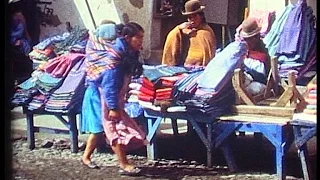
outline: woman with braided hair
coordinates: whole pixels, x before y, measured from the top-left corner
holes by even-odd
[[[120,168],[119,172],[123,175],[131,175],[139,173],[141,170],[130,163],[126,156],[126,151],[146,145],[145,134],[135,120],[129,117],[124,109],[125,99],[125,95],[128,89],[128,85],[132,76],[140,76],[142,73],[142,65],[139,61],[139,52],[142,47],[144,32],[143,28],[138,24],[134,22],[129,22],[122,27],[121,32],[121,36],[114,39],[99,37],[100,33],[110,37],[111,34],[116,34],[116,25],[111,23],[100,26],[106,29],[101,29],[97,28],[97,33],[90,33],[89,39],[86,50],[87,57],[86,58],[87,67],[86,72],[87,73],[86,80],[87,88],[84,97],[82,111],[82,118],[81,131],[91,133],[87,141],[87,145],[81,160],[83,164],[91,168],[99,167],[93,163],[90,157],[98,142],[99,136],[104,133],[107,142],[117,156]]]

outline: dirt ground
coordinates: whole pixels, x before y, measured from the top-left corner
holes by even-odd
[[[145,149],[129,153],[135,155],[133,160],[138,166],[142,168],[142,173],[138,176],[134,177],[122,176],[118,175],[118,166],[103,166],[99,169],[93,170],[81,165],[78,158],[50,158],[43,156],[35,155],[29,155],[27,147],[18,147],[14,144],[26,144],[25,132],[22,132],[20,139],[13,141],[13,149],[18,148],[27,153],[26,155],[19,153],[13,153],[12,160],[12,179],[64,179],[78,179],[82,180],[91,179],[100,179],[147,180],[155,179],[160,180],[217,180],[221,179],[232,180],[271,180],[276,179],[273,152],[267,142],[263,143],[265,147],[259,150],[254,147],[257,147],[251,140],[241,137],[237,140],[235,145],[237,150],[235,156],[239,170],[233,173],[228,171],[222,153],[218,151],[214,152],[213,159],[214,164],[213,168],[205,168],[190,164],[189,162],[195,162],[198,164],[202,164],[206,162],[206,151],[202,143],[195,140],[191,140],[185,136],[169,137],[158,137],[159,149],[159,159],[151,162],[146,159]],[[303,179],[299,159],[292,155],[286,158],[287,174],[287,179]],[[315,173],[316,163],[316,156],[312,156],[310,160]],[[48,136],[42,136],[37,135],[36,138],[48,138]],[[179,163],[171,163],[182,159]],[[103,153],[113,153],[107,150]]]

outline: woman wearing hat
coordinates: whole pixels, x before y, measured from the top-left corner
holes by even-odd
[[[243,40],[247,43],[248,49],[247,57],[244,60],[244,71],[250,75],[253,82],[257,82],[261,84],[266,84],[267,78],[268,73],[270,69],[270,57],[268,54],[267,47],[266,49],[265,45],[261,39],[260,34],[261,27],[260,27],[255,18],[248,18],[243,21],[241,25],[241,29],[239,35],[241,40]],[[252,94],[256,94],[253,92],[257,92],[257,83],[253,83],[251,86],[255,86],[255,90],[249,88],[251,87],[248,87],[249,91]]]
[[[178,25],[169,32],[167,36],[163,51],[162,64],[170,65],[175,66],[175,65],[194,66],[203,66],[207,65],[210,60],[215,56],[216,46],[216,39],[215,34],[211,27],[207,24],[203,10],[206,6],[202,6],[199,0],[190,0],[185,3],[185,11],[181,13],[188,18],[188,21]]]

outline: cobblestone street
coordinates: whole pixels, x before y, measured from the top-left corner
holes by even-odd
[[[14,179],[92,179],[126,179],[130,180],[139,179],[180,180],[220,179],[235,180],[233,179],[246,180],[273,180],[277,179],[276,175],[272,173],[273,169],[273,163],[268,161],[269,153],[260,159],[254,158],[258,163],[251,160],[244,163],[245,161],[241,162],[240,172],[234,173],[230,173],[225,165],[214,165],[214,167],[209,169],[201,162],[201,155],[198,157],[199,161],[192,160],[188,160],[191,156],[192,152],[195,153],[194,148],[190,148],[190,153],[184,155],[189,157],[170,159],[160,159],[148,161],[143,153],[139,152],[131,152],[128,158],[134,162],[143,169],[141,175],[135,177],[119,176],[116,159],[112,152],[108,149],[102,153],[94,152],[93,159],[101,168],[97,170],[93,170],[81,165],[79,161],[83,151],[74,154],[70,152],[70,149],[65,149],[58,146],[53,146],[50,148],[41,147],[44,141],[48,141],[48,136],[37,134],[36,149],[30,151],[27,147],[27,142],[22,130],[21,132],[15,135],[16,140],[13,141],[13,157],[12,164],[13,170],[12,174]],[[288,160],[289,174],[286,178],[291,180],[302,179],[300,173],[293,175],[292,174],[300,171],[297,159],[291,157]],[[171,151],[171,157],[176,156],[178,152]],[[159,152],[164,155],[170,151],[162,150]],[[168,143],[170,139],[162,139],[162,143]],[[219,158],[216,159],[220,162]]]
[[[137,177],[119,176],[116,158],[109,147],[100,152],[96,151],[93,155],[93,160],[102,168],[98,169],[89,169],[80,163],[80,159],[85,145],[86,135],[79,135],[79,143],[80,151],[77,153],[71,153],[69,136],[58,134],[36,133],[36,148],[33,150],[29,150],[26,136],[27,134],[26,130],[17,125],[17,121],[24,121],[23,116],[19,110],[14,113],[16,118],[21,120],[12,120],[14,124],[11,137],[12,143],[12,179],[51,179],[75,179],[79,180],[96,179],[104,179],[149,180],[153,179],[164,180],[217,180],[221,179],[232,180],[276,180],[277,177],[275,173],[274,152],[269,142],[264,139],[262,143],[262,147],[255,145],[251,135],[239,136],[235,142],[235,158],[238,168],[238,172],[230,172],[226,164],[222,153],[218,150],[213,151],[213,167],[208,169],[205,165],[206,161],[206,149],[201,141],[195,137],[189,137],[184,133],[177,136],[170,134],[160,133],[157,135],[159,159],[153,160],[147,160],[145,147],[134,152],[129,152],[129,159],[142,169],[142,173]],[[287,180],[292,180],[303,179],[300,162],[294,149],[292,147],[285,160],[287,172]],[[312,169],[316,173],[316,151],[312,150],[310,154]],[[163,124],[162,128],[169,128],[170,124]],[[313,141],[311,146],[315,148],[315,141]],[[36,116],[35,119],[40,118],[42,116]]]

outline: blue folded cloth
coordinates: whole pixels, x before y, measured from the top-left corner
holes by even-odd
[[[233,71],[243,63],[243,61],[244,57],[247,52],[247,47],[245,43],[246,42],[235,41],[231,43],[224,49],[213,58],[206,67],[204,71],[200,76],[197,82],[198,82],[198,86],[199,88],[203,88],[213,92],[216,92],[220,90],[226,82],[230,80],[232,76]]]
[[[105,40],[114,40],[116,37],[116,25],[111,23],[109,24],[102,24],[98,26],[100,27],[96,27],[98,28],[94,31],[94,33],[98,38],[101,38]]]

